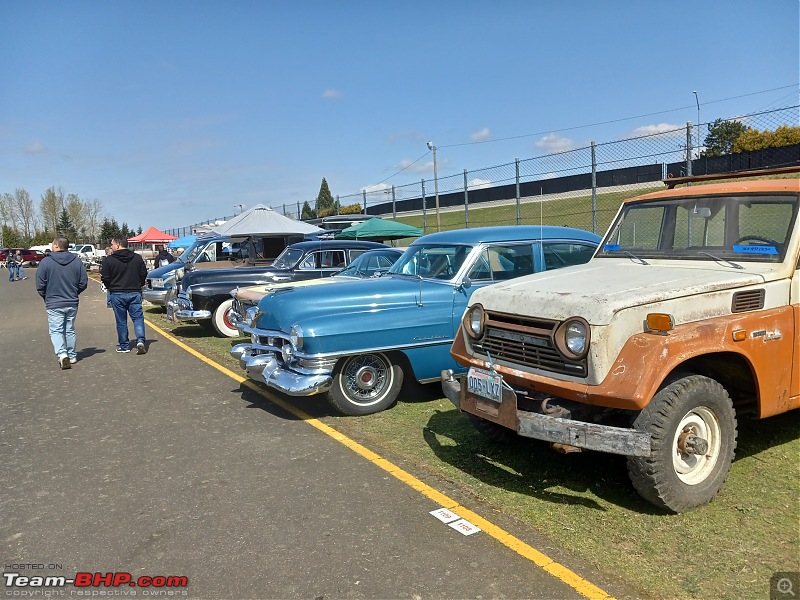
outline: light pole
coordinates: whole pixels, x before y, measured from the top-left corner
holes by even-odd
[[[698,94],[697,90],[692,92],[695,96],[697,108],[697,151],[699,157],[700,139],[700,108]]]
[[[433,152],[434,169],[435,191],[435,209],[436,215],[437,231],[441,231],[440,220],[439,205],[438,182],[437,159],[436,155],[437,147],[433,145],[431,141],[427,141],[427,148]]]
[[[234,217],[235,215],[235,210],[237,206],[238,206],[239,210],[239,214],[241,214],[243,211],[243,206],[242,204],[238,204],[238,205],[234,205]]]

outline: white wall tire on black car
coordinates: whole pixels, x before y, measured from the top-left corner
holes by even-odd
[[[239,337],[239,332],[230,320],[230,312],[232,311],[233,297],[231,299],[224,301],[214,312],[212,316],[212,323],[214,328],[218,334],[224,337]]]
[[[637,492],[644,498],[660,508],[679,513],[707,504],[721,489],[730,470],[736,446],[737,428],[736,415],[726,390],[715,380],[699,375],[688,375],[671,382],[660,390],[635,420],[634,428],[651,434],[651,457],[628,457],[629,476]]]
[[[403,382],[403,370],[383,353],[375,353],[346,357],[339,362],[334,372],[332,386],[328,393],[328,401],[335,409],[344,414],[353,416],[371,414],[387,409],[395,403]]]

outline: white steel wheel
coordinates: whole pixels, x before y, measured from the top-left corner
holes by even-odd
[[[704,406],[700,406],[687,413],[681,420],[676,429],[673,441],[673,467],[679,479],[688,485],[694,485],[705,480],[713,470],[719,458],[721,443],[721,434],[719,421],[713,412]],[[697,440],[701,440],[707,447],[706,452],[701,454],[695,450],[697,446]]]

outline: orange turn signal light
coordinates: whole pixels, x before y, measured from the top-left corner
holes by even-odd
[[[661,313],[651,313],[647,315],[646,323],[649,331],[664,332],[674,329],[674,320],[672,315]]]
[[[734,341],[743,341],[747,339],[747,332],[744,330],[734,330],[732,333],[732,337]]]

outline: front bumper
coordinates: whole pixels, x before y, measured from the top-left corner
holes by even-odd
[[[246,371],[248,378],[291,396],[309,396],[328,391],[332,384],[332,372],[319,370],[319,372],[305,374],[287,369],[279,363],[274,353],[251,355],[252,344],[242,343],[234,346],[229,352],[232,357],[238,360],[241,367]]]
[[[142,293],[143,299],[148,301],[153,304],[161,306],[165,306],[167,291],[169,290],[162,288],[158,289],[145,289]]]
[[[166,305],[167,313],[167,319],[174,322],[193,321],[211,319],[212,315],[211,311],[205,310],[194,310],[190,301],[180,298],[168,301]]]
[[[651,455],[651,434],[628,428],[617,427],[562,418],[518,409],[516,393],[512,390],[504,388],[500,404],[467,393],[462,384],[463,375],[455,376],[450,369],[441,371],[441,378],[443,393],[459,410],[512,429],[522,436],[545,441],[559,445],[630,456],[642,456],[646,457]]]

